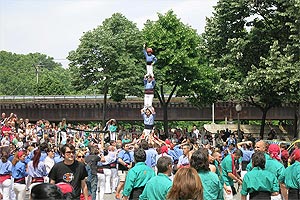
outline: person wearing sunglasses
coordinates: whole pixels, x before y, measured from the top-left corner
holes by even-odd
[[[80,150],[76,152],[76,159],[78,162],[85,163],[85,155],[83,151]]]
[[[64,159],[63,161],[55,164],[51,170],[49,174],[50,184],[54,184],[62,182],[68,183],[72,185],[74,189],[73,194],[73,199],[79,200],[80,198],[81,190],[82,190],[84,197],[85,200],[88,200],[88,191],[86,182],[86,178],[88,175],[86,168],[84,163],[78,162],[75,158],[75,147],[71,144],[65,144],[61,149],[61,153]]]

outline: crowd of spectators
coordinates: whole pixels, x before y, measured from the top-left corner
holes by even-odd
[[[127,131],[123,128],[119,128],[115,119],[109,120],[105,126],[75,125],[69,124],[65,118],[57,124],[42,119],[33,123],[28,119],[19,118],[16,114],[12,113],[8,116],[2,112],[1,123],[0,193],[3,199],[24,199],[26,192],[32,190],[32,198],[39,195],[34,193],[38,185],[60,191],[59,195],[66,199],[104,199],[104,194],[110,194],[114,193],[117,199],[182,199],[186,198],[199,199],[234,199],[238,192],[244,199],[250,193],[250,199],[262,195],[287,198],[289,188],[291,192],[299,188],[285,179],[289,174],[284,174],[289,162],[299,162],[300,154],[297,150],[300,144],[296,144],[296,150],[290,156],[285,145],[269,145],[250,134],[243,134],[240,139],[235,131],[227,130],[222,130],[217,134],[212,134],[195,126],[190,130],[183,128],[170,129],[168,138],[161,132],[156,130],[150,135],[135,130]],[[262,189],[252,185],[253,181],[249,173],[268,174],[262,181],[261,185],[272,182],[270,186]],[[60,186],[62,181],[71,185],[71,190],[64,192],[65,185]],[[253,158],[253,153],[262,152],[263,158],[259,153]],[[254,172],[251,168],[262,170],[262,172]],[[55,188],[45,183],[56,184]],[[195,179],[194,173],[200,176]],[[153,187],[160,188],[157,192]],[[195,189],[197,193],[190,192]],[[185,184],[180,183],[185,179]],[[273,173],[275,168],[277,174]],[[247,175],[245,180],[242,178]]]

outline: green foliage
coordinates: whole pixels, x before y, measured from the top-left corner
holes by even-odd
[[[0,78],[0,95],[58,95],[66,95],[72,93],[72,88],[70,85],[70,79],[68,75],[68,70],[62,68],[60,64],[53,61],[53,58],[47,56],[39,53],[32,53],[25,55],[20,54],[16,54],[4,51],[0,51],[0,71],[1,69]]]
[[[159,19],[156,21],[147,21],[143,30],[144,39],[146,44],[154,49],[154,53],[158,59],[157,63],[154,67],[154,72],[157,83],[156,90],[161,103],[168,103],[170,99],[165,100],[163,94],[167,93],[171,95],[180,96],[187,96],[196,104],[202,105],[210,101],[213,102],[215,99],[214,93],[214,81],[216,81],[214,70],[207,67],[206,61],[203,53],[200,48],[203,43],[203,41],[196,31],[189,26],[182,23],[177,17],[171,9],[164,15],[158,14]]]
[[[80,45],[76,50],[69,53],[70,67],[72,75],[72,83],[77,90],[91,89],[95,89],[99,91],[103,94],[110,94],[111,98],[116,101],[120,101],[125,98],[125,95],[141,95],[142,82],[137,80],[142,80],[141,51],[142,46],[141,39],[141,35],[135,24],[127,19],[121,13],[114,13],[112,17],[105,20],[102,25],[92,30],[85,33],[80,40]]]
[[[272,107],[281,105],[282,102],[291,101],[299,102],[300,98],[299,89],[300,84],[299,71],[300,70],[299,63],[300,58],[299,49],[300,38],[299,0],[281,1],[283,0],[259,1],[255,1],[243,0],[239,1],[229,0],[220,0],[215,8],[214,16],[207,20],[207,26],[204,34],[207,57],[212,66],[218,70],[221,78],[218,92],[222,95],[224,100],[238,100],[245,101],[260,108],[263,113],[263,117],[262,128],[263,126],[267,111]]]

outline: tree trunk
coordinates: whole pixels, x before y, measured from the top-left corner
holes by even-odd
[[[264,132],[266,121],[266,116],[269,109],[264,108],[262,111],[262,121],[261,123],[260,136],[262,140],[264,137]]]
[[[169,133],[168,128],[169,130],[168,125],[168,109],[167,111],[168,107],[168,105],[169,104],[166,103],[162,104],[163,112],[163,121],[164,131],[167,138],[169,137]]]
[[[103,104],[103,108],[102,112],[103,111],[102,120],[103,128],[105,126],[106,122],[106,117],[107,103],[107,95],[108,91],[106,87],[104,90],[104,97]]]
[[[298,108],[296,110],[296,121],[295,119],[296,125],[294,137],[299,139],[300,137],[300,104],[298,104]]]
[[[164,128],[164,132],[167,138],[168,136],[169,138],[168,117],[168,105],[171,100],[171,99],[173,95],[176,90],[177,86],[177,84],[175,84],[166,102],[165,98],[163,85],[160,85],[160,94],[156,89],[155,92],[159,100],[163,110],[163,120]]]

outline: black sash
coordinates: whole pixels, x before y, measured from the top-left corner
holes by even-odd
[[[152,130],[154,126],[155,125],[148,125],[144,124],[145,128],[144,129]]]
[[[127,171],[128,171],[128,167],[124,166],[121,164],[118,165],[118,170]]]
[[[271,199],[271,193],[267,191],[257,191],[250,193],[250,199],[252,200],[256,200],[260,199],[264,200]]]
[[[143,187],[133,188],[133,190],[131,191],[129,199],[132,200],[139,200],[139,197],[142,193],[144,189],[144,185]]]
[[[300,198],[300,190],[298,189],[296,189],[290,188],[288,194],[288,199],[291,200],[299,200]]]

